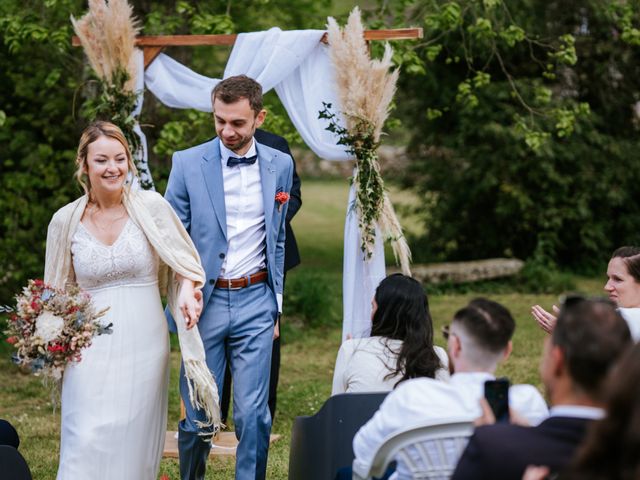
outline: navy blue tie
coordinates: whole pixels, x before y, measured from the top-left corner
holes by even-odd
[[[249,157],[243,157],[239,158],[235,157],[229,157],[227,161],[227,166],[229,167],[233,167],[239,165],[251,165],[255,163],[257,158],[257,154],[253,156]]]

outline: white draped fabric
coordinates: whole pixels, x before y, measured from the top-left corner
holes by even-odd
[[[212,108],[210,95],[212,90],[220,80],[206,77],[195,72],[166,55],[161,53],[148,67],[144,75],[144,81],[147,88],[166,106],[174,108],[192,108],[200,111],[211,112]]]
[[[357,213],[355,206],[355,186],[351,185],[345,222],[344,241],[343,276],[343,329],[342,340],[345,341],[348,337],[355,338],[360,338],[369,336],[371,328],[371,303],[376,288],[385,275],[385,261],[383,244],[380,232],[376,228],[376,241],[373,255],[368,261],[364,260],[361,248],[361,238]]]
[[[137,164],[141,167],[139,172],[142,183],[153,185],[153,181],[148,166],[148,149],[146,137],[140,126],[140,124],[136,121],[133,129],[140,139],[141,151],[137,153],[136,158]],[[136,118],[139,116],[142,110],[144,95],[144,55],[142,49],[135,49],[134,53],[136,62],[137,73],[136,77],[135,92],[137,92],[137,102],[134,110],[131,114]]]
[[[267,31],[239,34],[225,69],[224,78],[243,73],[259,81],[265,93],[274,88],[294,125],[309,148],[321,158],[336,161],[352,160],[352,156],[347,153],[345,147],[337,144],[338,136],[326,130],[327,121],[318,119],[318,114],[323,108],[323,102],[332,104],[332,112],[340,112],[340,103],[335,88],[334,69],[328,54],[328,46],[320,42],[324,30],[281,31],[278,27]],[[357,216],[353,207],[355,195],[352,186],[345,226],[343,285],[343,340],[346,336],[359,337],[368,335],[370,327],[371,300],[378,283],[385,276],[384,250],[379,234],[374,256],[366,262],[360,247],[360,236]],[[208,112],[212,111],[210,95],[212,89],[221,80],[200,75],[164,54],[160,54],[144,72],[144,84],[165,105],[175,108],[191,108]],[[143,103],[140,96],[139,107]]]

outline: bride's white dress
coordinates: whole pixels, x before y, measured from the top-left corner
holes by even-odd
[[[101,321],[113,324],[113,334],[97,336],[90,347],[84,351],[82,361],[65,369],[61,403],[61,447],[58,480],[153,480],[157,478],[166,428],[169,348],[168,330],[162,307],[157,281],[158,257],[139,227],[130,218],[113,246],[103,245],[80,223],[72,241],[73,264],[78,284],[90,293],[97,308],[111,307]]]

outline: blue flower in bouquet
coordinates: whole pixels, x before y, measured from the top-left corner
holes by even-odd
[[[76,315],[76,319],[74,325],[77,328],[79,328],[85,323],[86,319],[85,315],[81,312],[77,312]]]
[[[52,290],[47,288],[45,288],[41,296],[42,301],[46,301],[52,298],[55,294],[56,293]]]
[[[45,368],[45,360],[41,357],[34,359],[30,364],[31,370],[33,373],[37,373],[41,371]]]
[[[106,324],[108,325],[100,324],[98,327],[98,335],[107,334],[112,334],[113,332],[113,323]]]

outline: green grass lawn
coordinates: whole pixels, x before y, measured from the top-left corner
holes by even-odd
[[[288,275],[283,334],[282,362],[277,413],[273,431],[283,437],[270,449],[268,479],[287,479],[290,431],[295,416],[314,414],[330,394],[333,365],[340,342],[340,305],[342,242],[348,185],[346,181],[303,181],[303,207],[294,221],[294,227],[302,252],[303,263]],[[35,480],[55,479],[58,458],[59,438],[59,411],[54,409],[47,392],[38,379],[21,373],[9,360],[9,347],[5,345],[0,348],[0,417],[8,419],[17,427],[22,440],[20,450],[27,460]],[[530,306],[536,302],[549,307],[557,299],[557,295],[536,295],[513,293],[500,293],[489,296],[509,307],[516,318],[517,326],[512,357],[500,368],[499,375],[508,375],[514,383],[532,383],[539,386],[538,366],[543,334],[529,315]],[[444,345],[440,333],[441,327],[449,322],[454,312],[477,294],[430,295],[430,302],[437,344]],[[172,371],[168,428],[175,430],[179,413],[177,374],[179,354],[175,350],[172,354]],[[227,459],[210,461],[207,478],[233,478],[233,462]],[[601,279],[577,279],[579,290],[593,294],[601,293]],[[161,471],[172,479],[178,479],[177,461],[162,460]],[[297,312],[305,302],[312,304],[303,317],[286,313],[295,305]],[[392,194],[393,198],[407,194]]]

